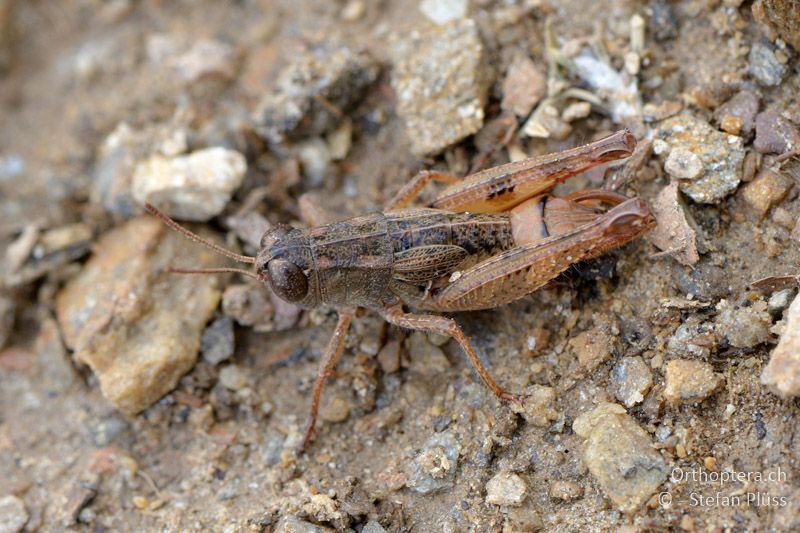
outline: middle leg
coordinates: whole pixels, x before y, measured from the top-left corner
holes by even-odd
[[[381,314],[386,321],[394,325],[408,329],[437,333],[452,338],[457,341],[480,377],[493,393],[503,401],[512,401],[520,403],[524,402],[524,395],[515,394],[508,391],[498,384],[489,371],[483,364],[466,336],[458,325],[453,319],[436,315],[413,314],[404,312],[399,304],[385,309]]]

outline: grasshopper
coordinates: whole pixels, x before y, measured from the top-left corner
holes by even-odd
[[[144,207],[175,230],[231,259],[255,265],[254,271],[233,268],[199,269],[171,268],[171,272],[188,273],[237,272],[267,284],[280,298],[307,309],[326,304],[338,310],[338,321],[320,361],[300,451],[304,449],[312,438],[323,388],[343,350],[345,339],[357,306],[376,310],[388,323],[407,329],[438,333],[456,340],[485,384],[501,401],[524,402],[524,396],[507,391],[494,379],[455,320],[435,313],[488,309],[509,303],[538,290],[577,262],[590,259],[634,239],[656,223],[645,201],[602,190],[587,190],[559,198],[545,193],[550,187],[599,164],[631,156],[636,144],[635,137],[625,129],[602,139],[577,148],[489,168],[460,179],[440,172],[422,171],[388,201],[384,211],[307,229],[293,229],[284,225],[273,227],[262,236],[260,252],[254,257],[235,254],[186,230],[149,203]],[[449,184],[428,207],[406,208],[430,180]],[[408,313],[403,305],[417,310]]]

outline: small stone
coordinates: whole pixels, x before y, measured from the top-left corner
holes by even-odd
[[[664,395],[667,400],[676,405],[684,403],[698,403],[709,397],[724,384],[723,376],[714,372],[710,364],[696,360],[677,359],[668,362],[666,366],[666,383]]]
[[[201,351],[203,359],[209,363],[215,366],[231,357],[234,352],[234,336],[233,319],[228,316],[222,316],[217,319],[207,326],[202,335],[201,342]]]
[[[398,340],[394,339],[387,342],[380,350],[377,356],[377,358],[383,372],[388,374],[393,373],[398,371],[400,367],[400,343]]]
[[[130,427],[127,421],[117,416],[114,416],[101,420],[89,427],[92,443],[99,448],[103,448],[108,446],[112,443]]]
[[[488,481],[486,485],[486,496],[485,501],[489,504],[505,506],[518,506],[522,504],[527,492],[527,486],[524,480],[517,474],[506,472],[500,472]]]
[[[558,419],[559,414],[555,407],[556,392],[554,388],[542,385],[531,385],[525,391],[525,398],[522,407],[515,402],[510,405],[513,411],[522,415],[527,422],[537,427],[548,427],[553,421]]]
[[[577,354],[578,360],[581,366],[590,372],[614,354],[619,352],[619,342],[617,337],[613,335],[605,325],[602,326],[598,326],[581,333],[569,340],[568,345],[572,352]]]
[[[507,73],[502,85],[503,95],[501,106],[502,110],[514,112],[518,117],[527,117],[533,108],[546,94],[547,88],[545,75],[526,54],[518,54],[509,65]]]
[[[392,78],[392,85],[397,97],[397,113],[405,122],[407,136],[411,143],[412,151],[418,155],[431,155],[439,153],[449,146],[478,131],[484,123],[484,109],[491,81],[491,73],[477,25],[472,19],[462,19],[447,24],[412,33],[397,44],[397,55],[400,59],[396,62]]]
[[[238,365],[233,364],[222,367],[219,373],[219,381],[222,386],[230,390],[235,391],[241,390],[245,388],[249,385],[249,380],[247,375]]]
[[[756,0],[752,7],[752,11],[755,18],[760,23],[769,25],[779,33],[782,39],[795,48],[795,50],[800,50],[800,11],[798,11],[795,0]]]
[[[669,252],[671,256],[684,265],[691,266],[698,262],[700,258],[697,243],[696,223],[687,209],[680,194],[677,183],[672,182],[659,193],[656,199],[652,204],[652,212],[657,221],[656,227],[646,237],[657,247],[665,252]]]
[[[779,61],[776,55],[776,48],[764,38],[753,43],[748,56],[750,74],[761,86],[776,86],[780,84],[788,71],[787,65]]]
[[[263,97],[258,105],[254,115],[255,128],[259,135],[274,143],[282,143],[285,139],[296,140],[303,137],[323,135],[339,126],[342,114],[347,113],[362,97],[368,88],[377,78],[380,72],[379,64],[371,55],[333,42],[325,41],[311,43],[301,48],[288,66],[278,74],[274,89]]]
[[[386,531],[376,520],[372,520],[366,523],[360,533],[386,533]]]
[[[226,219],[226,224],[231,228],[238,238],[256,250],[260,249],[260,243],[265,232],[271,227],[269,221],[256,211],[250,211],[245,214],[240,216],[231,216]]]
[[[319,526],[290,515],[282,517],[275,526],[274,533],[333,533],[335,530],[331,528]]]
[[[665,120],[656,132],[656,138],[667,142],[670,149],[669,162],[673,151],[680,150],[672,168],[677,174],[681,191],[697,203],[718,203],[738,187],[742,176],[742,165],[745,155],[742,138],[720,132],[701,120],[685,113]],[[692,152],[702,164],[702,172],[699,172],[695,159],[687,157],[686,152]],[[677,165],[679,161],[686,162],[686,165]]]
[[[796,292],[794,289],[783,289],[772,294],[768,301],[768,311],[773,318],[780,318],[785,310],[789,307]]]
[[[786,326],[778,344],[773,351],[769,362],[762,372],[760,381],[776,394],[785,398],[800,396],[800,296],[797,296],[789,307],[785,320]]]
[[[452,486],[457,468],[459,452],[459,446],[456,438],[451,432],[444,432],[432,436],[410,464],[407,473],[407,485],[412,489],[422,494],[426,494],[445,489]]]
[[[0,533],[17,533],[22,531],[29,517],[29,515],[24,503],[20,498],[11,495],[0,498]]]
[[[363,17],[363,16],[366,11],[366,7],[363,1],[359,0],[349,0],[341,11],[340,15],[343,20],[350,22],[356,21]]]
[[[196,151],[188,155],[169,158],[160,155],[156,155],[136,166],[132,183],[132,195],[140,205],[148,202],[155,205],[174,218],[193,221],[205,221],[219,214],[225,207],[242,182],[248,166],[243,155],[236,151],[218,147],[214,147]]]
[[[685,148],[674,148],[670,153],[665,163],[664,169],[672,176],[679,179],[688,179],[693,180],[701,177],[704,173],[704,169],[703,164],[698,155]]]
[[[726,300],[720,300],[717,306],[718,313],[715,320],[717,332],[725,337],[731,345],[737,348],[749,348],[767,342],[771,336],[769,331],[772,326],[772,319],[767,308],[767,303],[763,300],[757,300],[748,306],[736,307]]]
[[[265,288],[245,283],[231,285],[226,288],[222,300],[222,309],[225,314],[235,319],[238,324],[247,327],[252,327],[258,332],[273,331],[272,319],[275,312]]]
[[[648,103],[643,106],[642,112],[645,122],[657,122],[673,116],[682,111],[683,107],[683,103],[678,100],[667,100],[658,104]]]
[[[332,171],[332,155],[328,145],[325,141],[320,138],[315,138],[302,142],[297,147],[297,156],[302,166],[303,172],[307,179],[309,187],[316,187],[322,184]]]
[[[350,411],[350,405],[345,399],[340,396],[336,396],[331,398],[325,403],[322,406],[320,410],[320,418],[325,421],[333,423],[339,423],[344,421],[348,418]]]
[[[755,124],[756,132],[756,136],[754,142],[754,146],[757,152],[762,153],[767,153],[782,154],[790,151],[800,146],[800,134],[795,126],[787,119],[782,116],[775,110],[767,110],[757,115]]]
[[[744,124],[743,120],[739,117],[728,114],[723,115],[720,121],[720,128],[727,133],[734,135],[738,135],[740,134]]]
[[[468,0],[422,0],[419,5],[420,11],[431,21],[438,25],[443,25],[455,20],[465,18],[469,8],[469,4]]]
[[[754,180],[748,183],[742,188],[741,193],[743,199],[749,208],[755,212],[760,218],[764,218],[772,207],[784,200],[790,191],[794,183],[792,179],[780,172],[769,169],[764,169],[758,174]]]
[[[201,39],[193,44],[189,50],[175,59],[174,67],[180,76],[186,83],[196,83],[204,79],[213,78],[227,81],[233,79],[236,73],[236,54],[234,48],[230,45],[217,40]]]
[[[759,104],[759,96],[752,91],[742,90],[716,109],[714,113],[717,122],[724,131],[733,135],[740,135],[748,137],[752,134],[755,126],[755,119],[758,112]]]
[[[177,276],[164,271],[167,266],[174,265],[176,259],[195,268],[218,266],[220,258],[208,249],[190,242],[170,230],[153,217],[140,217],[100,237],[96,247],[97,252],[84,266],[80,274],[69,282],[56,299],[57,318],[65,341],[77,362],[89,365],[98,377],[103,394],[117,408],[128,414],[137,414],[175,387],[178,381],[196,362],[203,328],[220,301],[217,276]]]
[[[583,488],[575,482],[562,480],[558,480],[551,482],[548,492],[548,496],[553,499],[568,502],[576,500],[582,497],[584,493]]]
[[[611,378],[615,396],[627,407],[631,407],[643,401],[645,395],[653,385],[652,374],[649,367],[640,356],[622,358],[614,367],[611,373]]]
[[[647,501],[668,476],[669,469],[663,458],[654,448],[650,436],[620,405],[611,403],[602,403],[591,412],[585,413],[576,418],[572,426],[575,432],[586,440],[582,458],[589,471],[596,479],[606,495],[620,508],[626,512],[633,511]]]

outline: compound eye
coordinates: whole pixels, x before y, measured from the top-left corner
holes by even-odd
[[[280,298],[288,302],[293,303],[298,302],[304,298],[308,292],[308,279],[302,270],[296,265],[284,259],[277,258],[271,260],[268,264],[269,281],[272,289]]]

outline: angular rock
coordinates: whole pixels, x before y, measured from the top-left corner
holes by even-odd
[[[657,221],[656,227],[648,234],[648,238],[655,246],[671,255],[680,263],[689,266],[693,265],[699,261],[699,253],[697,247],[696,223],[686,209],[678,188],[678,184],[674,182],[662,189],[651,206],[652,212]]]
[[[148,202],[157,206],[173,218],[192,221],[205,221],[219,214],[224,208],[243,181],[247,166],[244,156],[236,151],[219,147],[199,150],[187,155],[168,158],[160,155],[156,155],[136,166],[132,182],[132,194],[136,201],[141,204]]]
[[[618,336],[613,334],[606,325],[595,327],[579,334],[571,339],[568,344],[570,349],[577,355],[580,365],[587,370],[591,371],[614,354],[619,352],[619,343]]]
[[[28,512],[23,501],[16,496],[10,495],[0,498],[0,533],[17,533],[22,531],[29,518]]]
[[[419,7],[420,11],[431,21],[438,25],[442,25],[455,20],[463,18],[467,15],[469,4],[469,0],[421,0]]]
[[[786,398],[800,396],[800,295],[794,299],[787,312],[784,331],[777,346],[773,351],[769,362],[762,372],[760,381],[776,394]]]
[[[519,54],[511,63],[502,85],[503,95],[500,107],[504,110],[511,111],[519,117],[527,117],[535,105],[546,95],[547,87],[546,77],[531,59],[526,54]]]
[[[397,58],[392,78],[392,85],[397,96],[397,113],[404,121],[413,152],[419,155],[437,154],[449,146],[478,131],[484,123],[484,109],[491,81],[491,71],[487,62],[485,50],[479,34],[477,24],[472,19],[464,19],[410,34],[408,38],[398,43]]]
[[[525,482],[519,475],[509,472],[500,472],[490,479],[486,485],[486,503],[505,506],[517,506],[521,505],[526,496],[527,486]]]
[[[223,316],[210,323],[203,332],[201,339],[201,351],[203,359],[212,365],[216,365],[228,359],[233,355],[235,346],[233,319],[228,316]]]
[[[426,494],[444,489],[451,486],[456,474],[459,452],[459,446],[456,438],[451,432],[444,432],[432,436],[410,464],[407,473],[407,483],[408,487],[422,494]]]
[[[780,34],[781,38],[792,46],[797,50],[800,50],[800,12],[796,0],[756,0],[751,7],[756,20],[763,24],[770,25]]]
[[[375,59],[367,53],[327,41],[309,44],[301,49],[289,65],[279,73],[274,89],[262,98],[254,114],[255,129],[260,135],[274,143],[280,143],[287,139],[295,140],[307,136],[319,136],[336,128],[342,115],[335,110],[345,113],[362,98],[366,90],[378,77],[380,68]]]
[[[631,407],[643,401],[645,394],[649,391],[653,384],[652,375],[650,368],[640,356],[634,357],[624,357],[613,368],[611,374],[612,385],[616,398],[622,402],[626,407]]]
[[[794,184],[793,180],[783,173],[770,169],[764,169],[757,175],[755,179],[744,186],[741,191],[742,198],[750,209],[761,218],[765,217],[771,208],[781,202],[788,194]]]
[[[715,110],[714,116],[722,129],[731,134],[749,137],[752,133],[755,126],[755,120],[759,107],[759,99],[757,94],[751,91],[746,90],[742,90]],[[730,131],[723,125],[731,120],[728,117],[734,118],[740,120],[739,132]]]
[[[180,276],[164,272],[165,267],[175,264],[178,257],[181,264],[197,268],[219,266],[219,257],[203,247],[190,242],[171,231],[153,217],[141,217],[111,231],[99,239],[94,256],[88,261],[79,275],[68,283],[56,299],[57,316],[66,345],[73,350],[76,362],[89,365],[98,377],[103,394],[117,408],[132,415],[144,409],[174,388],[178,381],[196,362],[203,328],[221,299],[216,276]]]
[[[757,300],[748,306],[736,307],[726,300],[721,300],[717,306],[718,314],[715,320],[717,332],[725,337],[732,346],[739,348],[749,348],[767,342],[770,338],[770,329],[772,325],[772,318],[768,311],[768,304],[762,300]]]
[[[777,59],[775,48],[770,42],[765,39],[761,39],[753,43],[748,56],[749,68],[750,73],[761,86],[776,86],[780,84],[788,71],[788,66]]]
[[[797,128],[787,119],[780,115],[778,111],[771,109],[758,114],[756,118],[756,136],[754,142],[754,146],[757,152],[762,153],[769,153],[782,154],[792,150],[800,146],[800,133]]]
[[[710,364],[703,361],[680,359],[668,361],[666,368],[666,384],[664,392],[665,398],[673,404],[692,403],[700,402],[710,396],[723,385],[724,379],[722,375],[714,372]]]
[[[619,404],[603,403],[592,411],[579,416],[572,425],[574,432],[586,440],[583,452],[583,460],[590,472],[597,480],[600,486],[613,503],[626,512],[633,511],[650,498],[659,485],[665,481],[669,472],[669,468],[663,458],[654,448],[649,435]]]
[[[696,172],[695,179],[682,179],[684,174],[674,175],[679,181],[680,190],[697,203],[718,203],[737,188],[741,180],[745,152],[742,138],[720,132],[702,120],[686,114],[682,114],[663,121],[656,133],[656,138],[666,142],[670,153],[666,153],[663,146],[656,152],[668,161],[671,151],[680,150],[690,152],[699,158],[703,168],[702,173]]]

